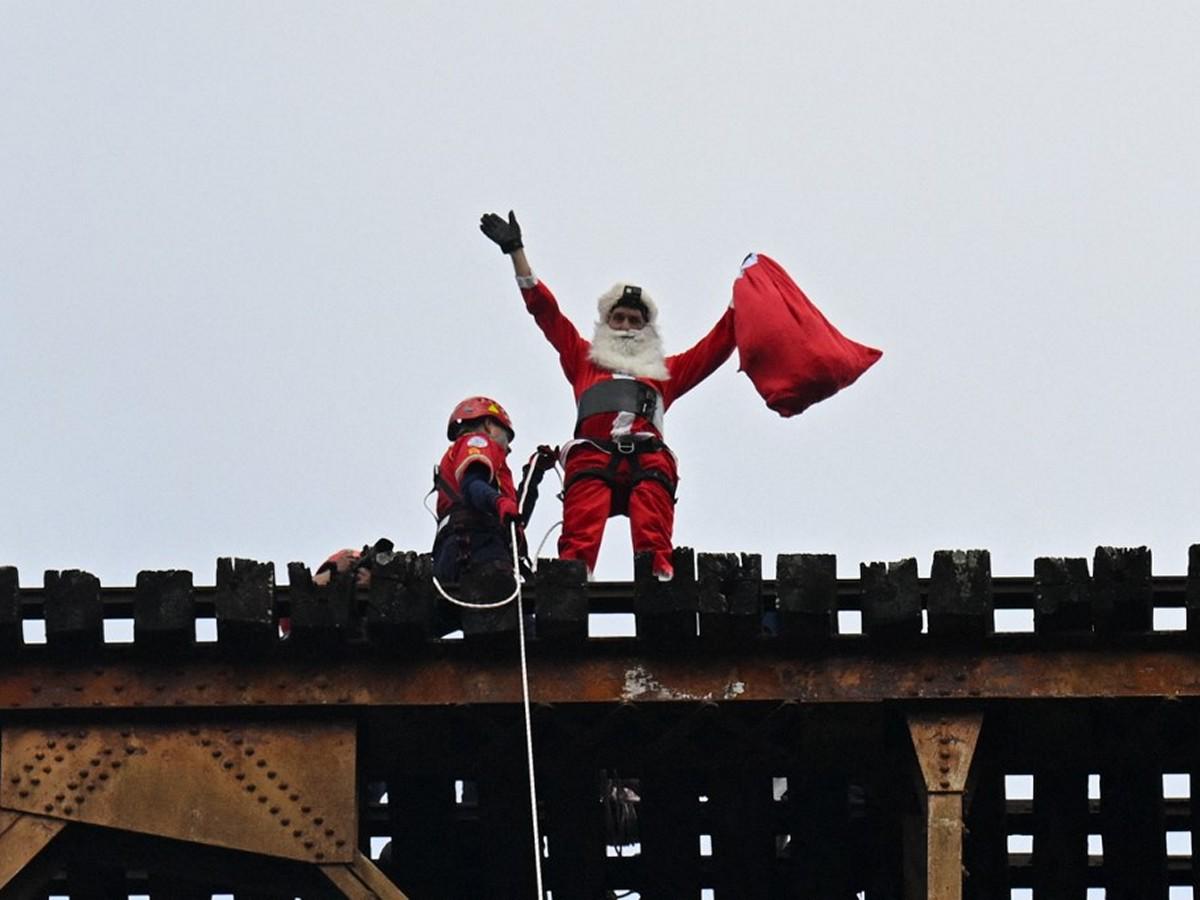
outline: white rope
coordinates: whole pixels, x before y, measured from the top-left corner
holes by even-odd
[[[519,597],[520,589],[520,578],[514,571],[514,578],[515,586],[513,592],[502,600],[490,603],[473,603],[457,599],[446,592],[436,576],[432,576],[433,583],[438,593],[447,601],[457,606],[468,609],[479,610],[495,609],[506,605]],[[515,524],[513,530],[515,534]]]
[[[432,577],[433,584],[441,596],[452,604],[465,608],[478,610],[495,609],[506,605],[515,599],[517,606],[518,629],[523,706],[529,785],[531,819],[537,891],[537,900],[543,900],[542,848],[538,815],[532,730],[530,690],[526,650],[525,624],[521,586],[519,549],[516,522],[511,522],[510,527],[510,537],[513,559],[514,590],[508,597],[494,603],[472,603],[454,598],[445,591],[436,576]],[[527,478],[517,508],[523,509],[532,478]],[[536,451],[527,464],[532,466]]]
[[[540,900],[544,898],[542,870],[542,850],[538,815],[531,717],[531,706],[528,670],[526,652],[525,629],[522,597],[518,584],[517,597],[518,628],[525,731],[527,750],[527,761],[530,796],[530,805],[537,891],[536,897]],[[514,560],[514,568],[517,564],[516,528],[514,523],[512,529]]]

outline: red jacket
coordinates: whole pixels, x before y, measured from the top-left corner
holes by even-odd
[[[441,479],[456,493],[461,497],[461,479],[469,466],[477,464],[486,467],[490,475],[490,483],[500,491],[501,495],[516,500],[516,493],[511,472],[506,461],[507,452],[484,434],[473,432],[460,435],[442,457],[438,469]],[[440,488],[437,492],[436,510],[439,519],[444,518],[458,502]]]
[[[562,313],[551,291],[540,280],[531,288],[521,288],[526,307],[558,354],[563,371],[572,386],[576,402],[588,388],[600,381],[614,378],[613,372],[598,365],[589,358],[590,342],[582,338],[576,328]],[[664,359],[670,378],[664,381],[647,378],[636,379],[657,389],[662,398],[664,411],[677,399],[717,369],[731,354],[735,346],[734,311],[731,306],[706,336],[688,350]],[[647,418],[635,417],[631,423],[619,424],[613,413],[599,413],[585,419],[579,431],[581,437],[608,441],[619,435],[643,433],[662,437],[658,429]]]

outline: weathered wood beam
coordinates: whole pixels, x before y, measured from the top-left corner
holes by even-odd
[[[920,635],[922,624],[920,590],[915,559],[907,558],[900,561],[863,563],[860,567],[861,603],[864,633],[876,642],[883,643],[910,641]]]
[[[836,556],[829,554],[779,554],[777,558],[777,600],[781,636],[802,641],[824,640],[836,631],[837,595]]]
[[[7,655],[13,653],[22,643],[22,625],[18,570],[14,567],[0,567],[0,651]]]

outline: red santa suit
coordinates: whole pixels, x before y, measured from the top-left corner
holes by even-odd
[[[634,374],[597,363],[592,345],[561,312],[550,290],[534,277],[518,279],[528,311],[558,353],[563,372],[573,388],[579,412],[574,439],[563,450],[566,474],[562,532],[558,545],[560,559],[582,559],[590,571],[594,569],[607,517],[628,514],[634,553],[652,552],[654,573],[670,577],[674,507],[674,486],[678,478],[675,457],[663,442],[662,415],[680,397],[717,369],[731,354],[735,345],[733,308],[729,308],[712,330],[691,349],[655,362],[656,375]],[[653,303],[646,297],[651,311],[647,328],[653,328]],[[601,321],[606,310],[601,297]]]

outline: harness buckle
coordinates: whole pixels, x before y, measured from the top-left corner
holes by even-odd
[[[624,436],[615,438],[614,443],[615,447],[618,452],[625,455],[633,454],[636,450],[637,444],[636,440],[631,436]]]

